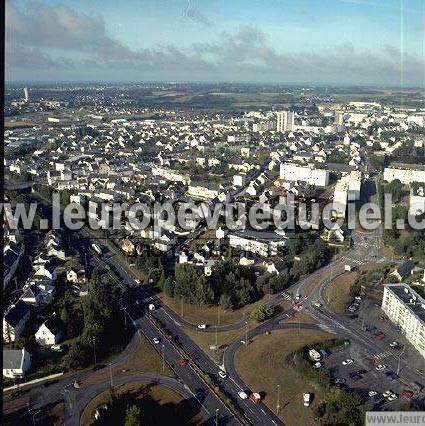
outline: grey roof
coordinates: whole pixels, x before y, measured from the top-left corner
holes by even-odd
[[[4,318],[9,325],[13,327],[15,327],[30,310],[30,308],[26,303],[21,300],[20,300],[5,314]]]
[[[411,312],[417,316],[422,323],[425,323],[425,299],[423,298],[415,291],[409,286],[405,284],[386,284],[385,287],[392,291],[396,296]]]
[[[415,262],[412,260],[410,260],[405,262],[396,269],[399,274],[402,278],[406,278],[411,272],[415,266]]]
[[[19,349],[12,350],[8,349],[3,349],[3,369],[20,369],[22,364],[23,352],[25,350]]]
[[[327,163],[326,169],[330,171],[341,171],[348,172],[356,170],[356,167],[351,165],[338,163]]]
[[[24,298],[29,298],[34,297],[36,300],[37,296],[41,293],[41,290],[34,284],[30,286],[21,297]]]

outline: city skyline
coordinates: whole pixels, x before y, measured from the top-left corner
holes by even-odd
[[[75,1],[64,4],[53,0],[40,2],[8,0],[6,4],[6,81],[60,82],[73,81],[136,81],[239,82],[294,84],[373,85],[400,87],[424,87],[423,31],[423,4],[419,1],[398,1],[328,0],[324,2],[304,1],[297,2],[281,1],[243,3],[238,1],[229,4],[219,1],[130,1],[118,9],[110,2],[89,2]]]

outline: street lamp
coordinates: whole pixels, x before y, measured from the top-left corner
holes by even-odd
[[[162,369],[164,373],[165,369],[165,359],[164,350],[165,346],[166,345],[162,344]]]
[[[112,364],[110,361],[109,365],[110,375],[110,380],[111,390],[113,387],[113,383],[112,368]]]
[[[277,403],[276,410],[277,414],[279,413],[280,405],[280,386],[281,385],[277,384]]]

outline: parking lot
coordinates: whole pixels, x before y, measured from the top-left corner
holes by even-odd
[[[384,360],[377,360],[373,358],[364,357],[360,349],[354,344],[337,350],[324,359],[322,368],[327,368],[334,382],[339,382],[338,385],[356,390],[362,397],[364,401],[374,409],[382,409],[387,406],[392,410],[396,410],[411,399],[423,400],[425,396],[424,391],[419,392],[413,385],[402,383],[391,369],[387,367]],[[386,392],[394,394],[398,397],[392,401],[382,395]],[[378,365],[386,366],[381,371],[376,370]],[[343,361],[352,360],[348,365],[343,365]],[[371,391],[376,392],[376,395],[368,396]]]

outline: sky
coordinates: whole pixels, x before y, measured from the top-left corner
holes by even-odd
[[[125,81],[248,82],[294,84],[371,85],[405,87],[424,86],[425,76],[424,58],[425,8],[423,0],[110,0],[6,0],[5,13],[6,61],[5,65],[6,81]]]

